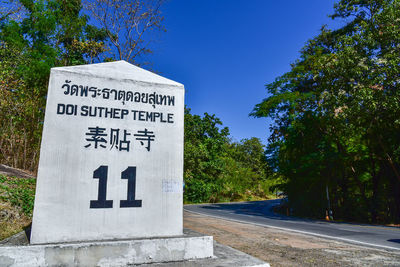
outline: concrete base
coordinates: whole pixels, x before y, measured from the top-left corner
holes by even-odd
[[[136,265],[139,267],[271,267],[268,263],[235,249],[218,243],[214,241],[214,257],[205,259],[190,260],[186,261],[179,262],[157,263]]]
[[[213,257],[213,237],[201,235],[195,232],[189,230],[184,232],[183,236],[163,238],[144,239],[109,241],[87,242],[60,244],[35,245],[23,246],[6,246],[0,247],[0,266],[30,266],[123,266],[137,264],[163,262],[177,262],[181,261]]]

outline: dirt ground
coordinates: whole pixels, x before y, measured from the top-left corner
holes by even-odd
[[[213,236],[215,241],[242,251],[267,262],[273,267],[278,266],[400,266],[400,252],[388,251],[364,247],[336,241],[311,236],[288,232],[271,228],[252,225],[229,221],[195,214],[184,211],[184,227],[189,228],[198,232]]]
[[[33,174],[28,172],[28,171],[23,170],[7,166],[7,165],[0,164],[0,174],[2,174],[8,176],[14,176],[22,178],[35,178]]]

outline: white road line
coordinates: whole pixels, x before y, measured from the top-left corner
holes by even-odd
[[[393,247],[382,245],[373,244],[366,242],[359,241],[350,239],[332,236],[320,234],[304,231],[281,227],[273,226],[262,224],[251,222],[234,219],[224,217],[220,216],[211,215],[199,212],[188,210],[184,208],[184,210],[188,212],[205,216],[212,217],[225,220],[242,223],[256,225],[256,226],[267,227],[276,229],[289,231],[297,233],[306,234],[315,236],[320,237],[337,240],[344,241],[351,243],[359,244],[362,245],[366,245],[374,247],[388,249],[400,251],[400,248]]]
[[[304,222],[300,222],[294,221],[284,220],[285,223],[300,224],[298,223],[304,224]]]
[[[338,230],[349,231],[354,232],[365,233],[363,231],[351,229],[341,228],[335,228]]]

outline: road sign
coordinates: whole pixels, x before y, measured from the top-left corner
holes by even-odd
[[[53,68],[51,72],[42,140],[32,230],[31,243],[36,244],[78,241],[122,239],[141,237],[172,236],[182,234],[182,191],[183,155],[184,89],[183,85],[142,69],[123,61],[68,67]]]

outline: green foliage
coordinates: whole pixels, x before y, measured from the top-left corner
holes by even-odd
[[[203,117],[191,114],[189,109],[185,109],[185,138],[184,171],[185,189],[184,198],[185,202],[197,203],[204,202],[215,202],[241,200],[248,200],[260,198],[265,198],[268,193],[269,187],[263,186],[269,174],[269,170],[264,153],[264,147],[258,138],[245,139],[238,143],[231,142],[229,138],[229,131],[227,127],[222,128],[222,123],[216,116],[205,113]]]
[[[400,222],[400,120],[400,92],[399,88],[400,56],[400,2],[396,0],[365,1],[357,0],[341,0],[335,4],[335,13],[330,17],[345,19],[347,24],[338,30],[332,31],[323,27],[320,34],[308,42],[302,50],[300,59],[293,64],[291,71],[277,78],[275,82],[267,85],[269,96],[256,106],[251,115],[258,117],[272,117],[275,121],[270,139],[269,154],[270,163],[284,179],[284,189],[289,197],[289,204],[297,214],[310,216],[323,217],[328,206],[326,188],[328,186],[331,205],[337,218],[375,222]]]
[[[87,17],[80,15],[81,5],[80,0],[69,1],[57,0],[25,0],[23,1],[8,1],[5,5],[16,5],[20,7],[13,16],[2,16],[3,20],[0,21],[0,64],[1,68],[0,75],[0,95],[1,99],[0,106],[1,113],[0,120],[2,126],[0,132],[1,154],[0,158],[1,162],[12,166],[35,171],[37,167],[42,126],[46,101],[47,88],[50,68],[62,65],[82,64],[86,62],[85,55],[74,46],[74,42],[86,42],[85,26],[87,22]]]
[[[15,167],[33,171],[37,169],[48,82],[51,67],[92,63],[100,58],[100,55],[107,52],[106,44],[110,36],[107,29],[100,29],[95,25],[89,24],[89,17],[82,10],[81,0],[11,0],[2,2],[0,9],[0,131],[0,162]],[[131,59],[144,53],[145,44],[140,44],[140,50],[129,56]],[[129,28],[119,27],[121,36],[136,26],[130,24]],[[136,48],[136,44],[130,42],[125,46],[132,49]],[[115,6],[115,11],[127,13],[121,7]],[[140,9],[144,2],[136,2],[136,7]],[[161,21],[158,21],[157,26],[161,26]],[[140,42],[144,41],[141,34]]]
[[[10,202],[12,206],[20,208],[26,216],[31,217],[32,215],[35,195],[35,191],[36,179],[24,178],[11,177],[0,175],[0,200],[3,202]]]
[[[213,194],[219,192],[218,187],[217,185],[212,183],[206,182],[202,180],[195,179],[191,178],[193,179],[186,179],[184,197],[186,202],[197,203],[209,202],[212,198]]]

